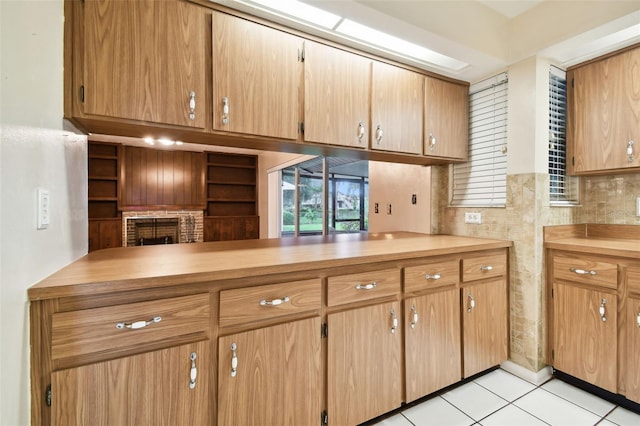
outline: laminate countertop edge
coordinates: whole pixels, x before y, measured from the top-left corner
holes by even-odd
[[[76,296],[103,294],[115,292],[201,283],[276,274],[311,271],[372,263],[413,259],[511,247],[512,241],[448,235],[434,235],[403,232],[370,233],[276,239],[269,239],[138,247],[126,247],[96,251],[84,256],[29,288],[28,295],[30,301]]]
[[[575,238],[565,238],[544,242],[545,249],[553,249],[571,251],[589,254],[622,257],[640,260],[640,240],[630,239],[610,239],[598,238],[579,237]]]

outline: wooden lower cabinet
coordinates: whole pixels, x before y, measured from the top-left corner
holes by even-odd
[[[508,318],[507,283],[505,277],[462,287],[462,295],[463,365],[463,376],[466,378],[506,361],[508,356]]]
[[[553,365],[556,369],[615,393],[617,389],[617,298],[615,294],[564,283],[554,283],[553,289],[554,319]]]
[[[626,367],[626,397],[631,400],[640,403],[640,356],[637,355],[640,354],[640,296],[635,296],[627,299],[626,317],[627,331]]]
[[[258,239],[260,234],[259,229],[259,216],[236,216],[232,217],[204,217],[204,241],[224,241],[235,240]]]
[[[52,398],[56,401],[51,405],[52,424],[61,426],[82,425],[150,425],[210,425],[210,370],[212,363],[209,340],[199,342],[57,371],[52,374]],[[197,372],[192,383],[192,368]]]
[[[396,301],[330,314],[328,316],[328,416],[330,424],[340,426],[356,425],[399,407],[402,401],[402,336],[400,303]]]
[[[93,220],[89,219],[89,243],[88,252],[106,248],[121,247],[122,245],[122,223],[121,219],[113,219]]]
[[[460,300],[458,287],[404,300],[405,314],[405,358],[406,380],[406,402],[410,402],[461,380],[460,310]]]
[[[254,426],[271,425],[319,425],[322,408],[321,348],[320,317],[311,318],[230,335],[219,338],[218,375],[218,426],[233,425]]]

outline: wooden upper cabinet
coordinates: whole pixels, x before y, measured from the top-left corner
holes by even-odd
[[[567,133],[569,170],[575,174],[590,173],[609,170],[621,170],[640,167],[640,46],[605,59],[570,70],[567,74],[568,106],[568,129]],[[627,152],[631,147],[631,157]]]
[[[304,82],[304,141],[362,148],[368,148],[369,134],[369,118],[371,66],[371,60],[342,50],[310,41],[305,41]]]
[[[199,128],[205,127],[205,10],[187,2],[174,0],[160,2],[152,0],[83,1],[84,13],[84,69],[81,85],[84,86],[84,101],[81,105],[84,114]]]
[[[204,160],[203,154],[198,152],[158,150],[131,146],[125,146],[124,151],[124,159],[123,176],[121,184],[121,210],[154,207],[166,207],[204,209],[205,205]]]
[[[371,149],[417,154],[422,153],[423,127],[423,91],[424,77],[420,74],[380,62],[374,61],[372,69],[371,140]]]
[[[297,139],[299,119],[299,90],[301,79],[301,63],[299,59],[302,49],[302,39],[281,31],[222,13],[213,12],[213,129],[223,131],[286,139]]]
[[[442,80],[425,75],[424,139],[423,154],[429,156],[463,159],[467,159],[468,151],[469,117],[469,93],[468,86]]]

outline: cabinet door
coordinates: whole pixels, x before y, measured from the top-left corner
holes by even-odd
[[[463,355],[464,377],[468,377],[497,365],[506,360],[508,355],[508,334],[507,321],[508,317],[507,302],[507,288],[505,279],[499,279],[468,286],[462,288],[463,330]]]
[[[213,129],[231,132],[289,139],[296,139],[298,135],[299,99],[299,88],[301,80],[301,63],[297,60],[302,48],[302,40],[289,34],[222,13],[213,12]]]
[[[310,41],[305,41],[305,51],[304,74],[305,94],[304,141],[331,144],[362,148],[367,148],[369,139],[369,97],[371,74],[371,61],[364,57]]]
[[[310,425],[318,423],[320,418],[322,397],[321,362],[320,319],[317,317],[308,319],[236,334],[219,338],[218,411],[218,425]]]
[[[577,173],[613,169],[621,169],[640,166],[640,47],[576,69],[568,74],[569,108],[569,141],[573,146],[574,167],[573,172]],[[630,141],[634,141],[632,148],[634,160],[630,161],[627,151]]]
[[[343,425],[355,425],[399,407],[401,403],[401,365],[402,331],[398,326],[393,331],[394,317],[399,325],[400,306],[399,302],[391,302],[328,315],[328,415],[332,424]]]
[[[617,299],[615,294],[564,284],[554,283],[553,289],[554,329],[553,356],[553,365],[557,369],[612,392],[617,392]],[[604,317],[600,314],[603,306]]]
[[[404,69],[379,62],[373,62],[372,75],[372,100],[371,113],[372,121],[371,148],[377,150],[391,151],[407,153],[420,154],[422,150],[423,130],[423,92],[424,76]]]
[[[200,128],[205,126],[205,21],[203,9],[183,1],[172,0],[159,2],[154,0],[109,0],[84,2],[84,113],[89,114]]]
[[[105,248],[122,247],[122,222],[119,220],[115,221],[99,221],[100,244],[100,248]]]
[[[631,400],[640,403],[640,356],[637,355],[640,354],[640,297],[629,297],[627,304],[627,317],[626,321],[627,333],[626,366],[626,397]]]
[[[165,425],[169,426],[184,424],[200,425],[209,424],[209,383],[211,360],[208,340],[196,343],[69,369],[56,372],[52,374],[52,424],[64,426],[79,425]],[[195,385],[191,386],[191,372],[195,362],[196,371]],[[193,353],[196,360],[191,360]]]
[[[461,159],[466,159],[468,150],[469,118],[469,91],[467,86],[425,76],[425,85],[424,146],[423,155]]]
[[[458,288],[447,290],[405,300],[405,354],[406,376],[406,402],[410,402],[461,380],[462,376],[461,367],[460,320],[460,297]]]

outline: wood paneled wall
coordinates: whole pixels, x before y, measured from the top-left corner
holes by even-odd
[[[157,150],[148,148],[125,146],[121,176],[121,210],[158,209],[205,209],[205,193],[204,154],[199,152]]]

